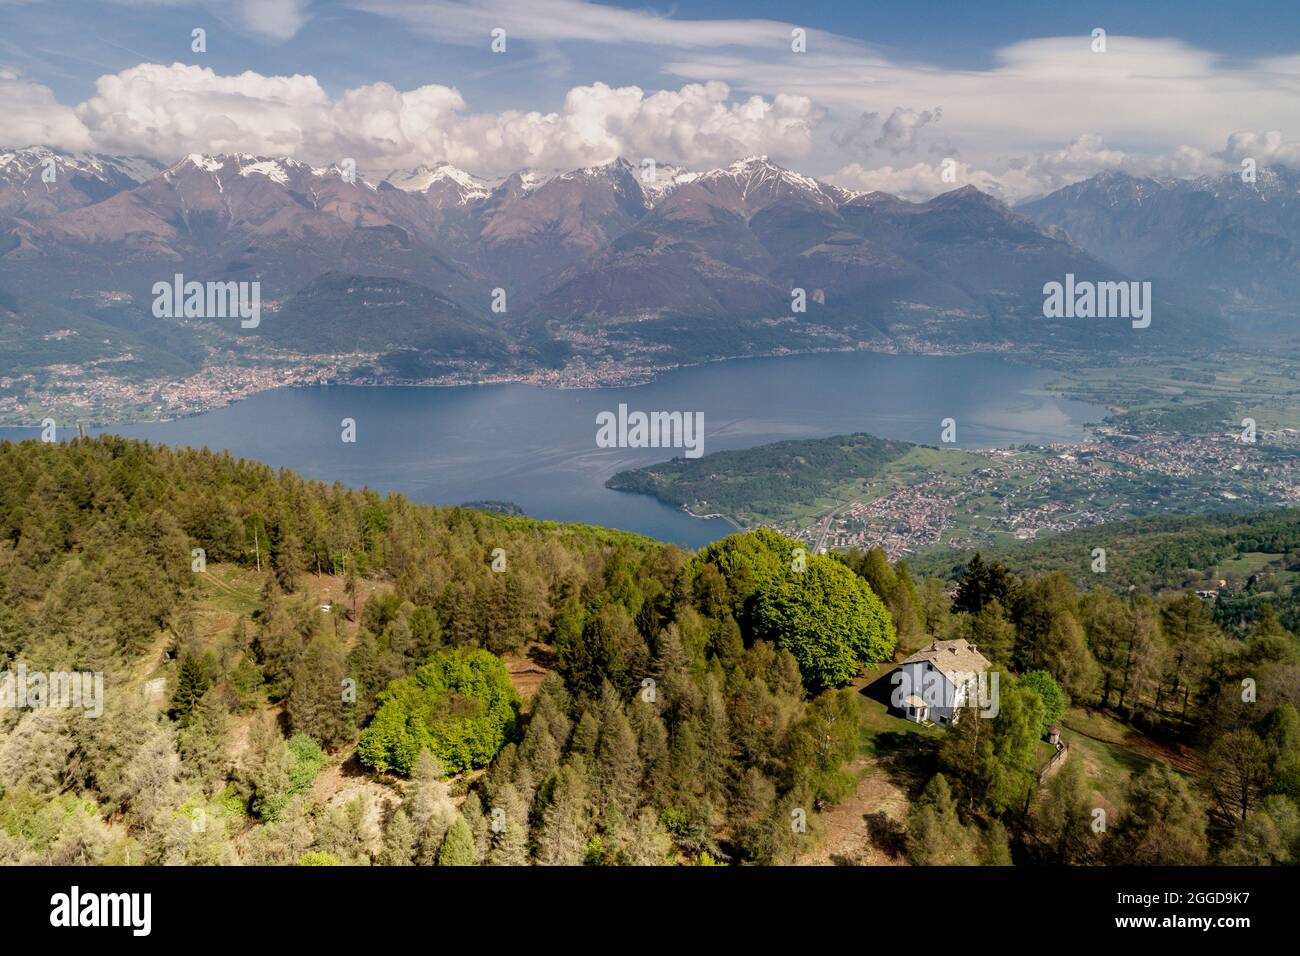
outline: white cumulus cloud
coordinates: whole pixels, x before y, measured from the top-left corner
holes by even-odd
[[[49,145],[75,151],[88,149],[93,141],[90,133],[71,108],[58,103],[53,93],[48,87],[27,81],[10,71],[0,70],[0,145],[19,147],[29,145]]]
[[[324,165],[350,156],[364,168],[383,169],[446,160],[482,175],[502,175],[523,167],[551,170],[601,163],[622,155],[696,167],[727,163],[742,155],[765,153],[792,162],[808,155],[820,113],[806,96],[734,97],[725,83],[686,84],[679,89],[648,92],[636,86],[614,87],[599,83],[570,89],[558,110],[471,112],[458,89],[435,84],[403,91],[383,82],[356,87],[332,98],[312,75],[268,76],[252,72],[224,76],[208,68],[176,63],[139,65],[97,79],[94,95],[73,109],[58,105],[48,89],[13,79],[0,81],[0,142],[33,142],[153,156],[166,162],[192,152],[241,152],[289,155]]]
[[[106,151],[141,152],[167,161],[190,152],[245,152],[299,155],[329,146],[332,103],[316,79],[310,76],[267,77],[250,71],[225,77],[208,68],[175,63],[171,65],[143,64],[97,79],[95,95],[77,107],[76,113],[90,130],[98,146]]]

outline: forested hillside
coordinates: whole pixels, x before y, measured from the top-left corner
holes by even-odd
[[[696,459],[681,457],[646,467],[618,472],[605,483],[611,489],[652,495],[666,504],[698,511],[715,512],[747,518],[785,512],[793,505],[811,505],[849,479],[866,481],[915,446],[862,433],[820,439],[783,441],[751,448],[712,453]]]
[[[806,610],[843,601],[843,634],[829,630],[810,643],[787,630],[801,588],[777,581],[790,562],[777,536],[735,538],[706,559],[626,534],[454,509],[441,509],[315,483],[221,454],[174,450],[106,437],[63,444],[0,444],[0,580],[4,658],[30,669],[104,671],[107,704],[99,720],[52,709],[4,713],[0,760],[2,857],[13,861],[296,862],[313,852],[342,861],[431,862],[469,826],[477,859],[493,862],[665,862],[672,856],[775,859],[792,804],[809,808],[835,794],[842,751],[856,739],[857,727],[835,693],[809,699],[801,680],[801,660],[814,687],[893,652],[893,625],[864,582],[828,558],[811,558]],[[325,755],[350,752],[361,738],[360,764],[344,757],[346,776],[374,766],[382,783],[344,805],[326,805],[312,789]],[[222,568],[232,563],[260,577],[252,605],[225,628],[203,627]],[[492,662],[530,649],[549,665],[526,722]],[[302,583],[320,571],[341,571],[343,595],[326,610]],[[492,762],[467,798],[466,783],[443,775]],[[151,706],[141,688],[152,676],[166,677],[166,701]],[[415,725],[443,759],[403,749]],[[203,548],[206,570],[195,573],[192,548]],[[204,831],[190,830],[195,808],[203,809]]]
[[[228,456],[106,438],[0,446],[0,670],[103,672],[103,716],[50,707],[0,709],[0,861],[11,863],[538,864],[776,863],[805,861],[832,837],[821,820],[876,771],[902,782],[912,809],[876,842],[911,863],[1291,861],[1299,850],[1300,650],[1269,609],[1252,609],[1240,638],[1224,634],[1195,595],[1128,598],[1099,590],[1080,595],[1063,574],[1023,578],[982,559],[965,568],[954,599],[940,579],[920,580],[879,553],[813,556],[771,531],[735,535],[693,555],[631,534],[409,502],[316,482]],[[888,716],[863,674],[939,637],[973,641],[1000,671],[1000,715],[990,720],[971,715],[946,734]],[[1113,769],[1081,756],[1040,787],[1045,732],[1054,721],[1092,729],[1101,719],[1143,735],[1160,758]],[[1103,836],[1088,827],[1099,800],[1117,823]]]
[[[1017,542],[983,549],[984,556],[998,558],[1025,573],[1064,572],[1082,586],[1102,586],[1116,590],[1138,589],[1147,592],[1194,589],[1215,592],[1215,620],[1240,635],[1265,603],[1271,606],[1291,632],[1300,632],[1300,525],[1300,508],[1250,513],[1150,517],[1064,533],[1031,543]],[[955,581],[972,554],[935,552],[916,559],[917,570]],[[1105,572],[1094,570],[1094,547],[1106,550]]]

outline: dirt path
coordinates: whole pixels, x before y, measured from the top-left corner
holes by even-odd
[[[890,780],[888,775],[873,758],[861,757],[850,766],[850,771],[861,776],[853,794],[843,802],[821,813],[818,819],[824,837],[816,849],[797,861],[803,865],[848,865],[871,866],[907,865],[901,852],[904,823],[909,807],[906,792]]]
[[[529,712],[542,682],[545,678],[556,666],[554,653],[549,646],[536,641],[516,651],[504,654],[503,659],[506,665],[512,683],[522,700],[524,713]]]

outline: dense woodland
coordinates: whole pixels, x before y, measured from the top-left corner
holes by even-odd
[[[942,578],[920,579],[879,552],[821,557],[769,531],[732,536],[694,554],[629,534],[435,506],[317,483],[223,454],[177,450],[107,436],[61,444],[0,444],[0,669],[103,671],[107,697],[102,718],[60,709],[0,710],[0,860],[7,863],[508,865],[515,864],[797,863],[822,836],[819,815],[852,793],[863,730],[859,672],[940,638],[967,637],[1000,669],[1000,716],[964,718],[946,734],[921,738],[908,757],[919,776],[900,849],[914,864],[1288,862],[1300,859],[1300,645],[1267,604],[1252,606],[1234,631],[1218,626],[1211,606],[1191,592],[1082,590],[1062,572],[1022,576],[978,556],[963,568],[954,595]],[[1040,787],[1041,738],[1069,707],[1093,709],[1197,755],[1195,774],[1156,763],[1133,777],[1099,833],[1084,760],[1072,760]],[[206,626],[216,568],[235,568],[258,583],[253,606],[218,631]],[[527,696],[514,687],[509,666],[526,660],[545,673]],[[325,606],[312,587],[326,577],[342,582],[342,599]]]
[[[1023,573],[1064,572],[1082,586],[1100,583],[1117,592],[1210,589],[1218,590],[1212,609],[1217,624],[1235,636],[1244,638],[1267,603],[1292,633],[1300,632],[1300,525],[1300,509],[1290,508],[1262,512],[1149,517],[1120,522],[1100,528],[1085,528],[1030,542],[984,549],[984,556],[1012,563]],[[934,552],[917,560],[918,572],[956,582],[972,554],[960,555],[956,561],[952,552]],[[1092,549],[1104,544],[1109,558],[1103,583],[1093,570]],[[1229,570],[1243,555],[1263,558],[1253,573],[1241,574]],[[1239,578],[1228,589],[1218,589],[1222,577]]]
[[[857,433],[821,439],[788,440],[750,448],[710,453],[698,458],[679,457],[649,466],[618,472],[605,483],[611,489],[651,495],[666,504],[733,515],[768,515],[785,513],[793,505],[811,506],[846,481],[870,478],[915,447],[909,443]]]

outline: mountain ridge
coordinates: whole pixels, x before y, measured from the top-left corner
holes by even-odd
[[[1185,179],[1137,177],[1121,172],[1103,173],[1015,207],[1041,227],[1053,227],[1093,254],[1128,263],[1155,281],[1168,282],[1212,303],[1240,329],[1294,330],[1294,301],[1300,294],[1300,171],[1283,166],[1257,168],[1254,182],[1244,182],[1239,172]]]
[[[884,192],[844,190],[756,155],[704,172],[639,167],[625,157],[548,176],[526,169],[492,182],[445,162],[416,166],[373,181],[340,163],[319,167],[288,157],[241,153],[189,154],[140,182],[127,175],[127,161],[53,156],[56,164],[103,171],[99,198],[84,191],[61,202],[24,201],[39,150],[28,149],[24,163],[0,164],[0,285],[32,298],[49,297],[51,288],[83,299],[109,290],[125,302],[144,302],[153,283],[179,272],[214,281],[260,280],[264,300],[288,303],[301,294],[323,309],[316,280],[330,274],[397,280],[426,287],[461,319],[483,320],[520,340],[561,343],[606,361],[681,361],[786,350],[857,348],[887,340],[941,347],[1043,345],[1085,349],[1131,343],[1127,321],[1082,323],[1042,318],[1043,285],[1069,275],[1101,282],[1144,278],[1129,256],[1117,256],[1091,233],[1076,237],[1087,217],[1053,214],[1105,194],[1132,207],[1176,189],[1204,205],[1207,188],[1104,174],[1015,209],[969,184],[917,203]],[[1145,340],[1210,341],[1224,334],[1216,316],[1179,292],[1178,277],[1153,289],[1161,317]],[[1296,173],[1265,171],[1258,230],[1238,218],[1234,239],[1268,249],[1300,234],[1288,188]],[[1242,208],[1249,197],[1235,193],[1222,201]],[[1279,297],[1267,289],[1258,296],[1266,305]],[[1280,246],[1271,261],[1293,254]]]

